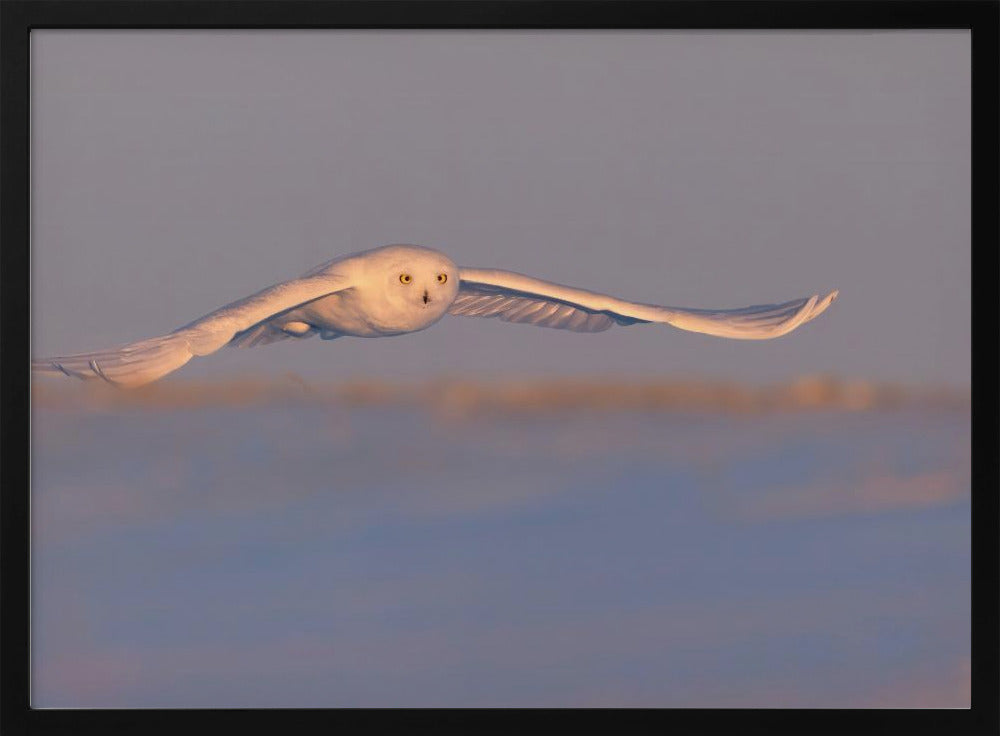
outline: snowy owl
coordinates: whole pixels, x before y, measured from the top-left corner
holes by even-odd
[[[684,330],[737,339],[769,339],[784,335],[823,312],[837,296],[837,291],[781,303],[726,310],[677,308],[632,302],[503,270],[461,268],[440,251],[417,245],[389,245],[333,259],[292,280],[279,283],[216,310],[168,334],[101,351],[32,361],[33,371],[106,381],[116,386],[131,387],[151,382],[181,367],[194,356],[206,356],[226,345],[253,346],[290,338],[304,339],[318,334],[324,341],[345,336],[386,337],[427,329],[447,314],[475,317],[497,317],[501,320],[580,332],[598,332],[617,325],[665,323]]]

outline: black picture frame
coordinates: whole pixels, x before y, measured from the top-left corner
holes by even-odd
[[[2,562],[0,706],[4,734],[219,732],[256,726],[268,729],[297,729],[382,727],[437,732],[593,729],[611,733],[663,731],[679,727],[685,732],[731,731],[746,733],[894,733],[921,727],[937,733],[983,734],[1000,732],[998,527],[997,380],[998,304],[997,300],[998,188],[998,91],[1000,2],[993,0],[539,0],[1,0],[0,5],[0,74],[2,78],[2,147],[0,151],[0,274],[2,433],[0,472],[0,558]],[[972,385],[973,491],[972,708],[951,710],[628,709],[624,710],[367,709],[311,710],[31,710],[29,702],[30,652],[29,523],[30,335],[29,154],[30,32],[41,28],[193,28],[601,29],[970,29],[972,34],[972,232],[973,362]]]

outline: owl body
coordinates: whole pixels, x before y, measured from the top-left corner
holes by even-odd
[[[410,245],[391,245],[337,259],[312,270],[309,275],[335,274],[350,281],[350,287],[314,300],[264,321],[234,339],[235,344],[254,345],[289,337],[308,337],[318,333],[324,340],[344,336],[363,337],[387,337],[423,330],[438,322],[447,312],[458,292],[458,267],[444,254],[426,247]]]

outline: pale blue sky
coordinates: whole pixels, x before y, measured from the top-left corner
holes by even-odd
[[[461,265],[505,268],[642,301],[693,307],[737,307],[840,288],[842,297],[824,316],[784,339],[764,342],[728,341],[651,325],[586,335],[450,317],[426,332],[394,339],[290,342],[196,360],[174,375],[179,378],[295,373],[314,380],[366,376],[418,379],[444,372],[468,376],[581,374],[701,376],[762,382],[821,372],[870,379],[968,384],[970,365],[970,42],[968,32],[362,32],[33,31],[32,35],[34,352],[39,356],[102,348],[166,332],[230,301],[338,255],[396,241],[440,247]]]

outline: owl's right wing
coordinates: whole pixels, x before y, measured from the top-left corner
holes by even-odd
[[[331,269],[274,285],[252,295],[224,306],[168,334],[102,351],[32,360],[32,370],[44,374],[63,374],[86,380],[99,378],[117,386],[132,387],[153,381],[182,366],[194,356],[208,355],[227,344],[239,335],[290,310],[320,298],[351,288],[351,283],[345,275]]]

